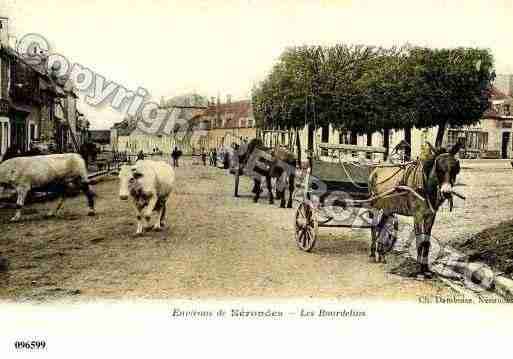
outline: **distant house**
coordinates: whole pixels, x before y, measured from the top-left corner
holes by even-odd
[[[241,142],[248,141],[256,137],[256,133],[255,120],[253,115],[251,101],[247,100],[235,101],[233,103],[228,95],[225,103],[220,103],[219,99],[215,102],[213,97],[206,110],[192,119],[194,130],[195,147],[213,148],[217,148],[221,146],[229,146],[234,143],[240,144]]]
[[[156,128],[146,128],[147,121],[139,122],[143,116],[141,113],[136,116],[128,116],[122,121],[115,124],[110,130],[110,137],[113,150],[120,152],[126,152],[134,154],[142,151],[145,153],[152,153],[157,150],[162,153],[170,154],[176,146],[181,149],[183,153],[189,153],[192,151],[193,129],[193,119],[204,112],[207,100],[201,96],[196,94],[186,94],[184,95],[176,96],[168,100],[162,99],[159,108],[157,109],[155,118],[162,120]]]
[[[463,143],[467,152],[474,153],[474,157],[507,158],[512,158],[513,152],[511,135],[513,119],[513,98],[494,87],[493,86],[490,101],[490,108],[483,114],[483,118],[474,126],[466,126],[459,128],[452,128],[448,130],[446,141],[449,146],[459,142]]]
[[[76,107],[78,97],[67,78],[58,77],[53,70],[47,68],[47,58],[44,54],[35,55],[40,57],[40,64],[35,64],[28,60],[25,54],[19,53],[13,48],[9,46],[9,19],[0,15],[0,158],[5,154],[8,148],[23,152],[36,145],[46,147],[59,152],[74,151],[80,144],[77,136],[80,131]]]

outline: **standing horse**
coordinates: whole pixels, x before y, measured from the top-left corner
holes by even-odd
[[[431,232],[438,210],[445,200],[449,201],[451,211],[453,207],[452,191],[456,178],[460,171],[459,161],[454,157],[460,149],[462,144],[457,144],[448,151],[444,149],[436,149],[429,144],[431,151],[430,156],[424,160],[420,160],[402,165],[378,167],[369,175],[369,188],[371,195],[378,196],[393,190],[399,186],[407,187],[411,190],[401,195],[384,196],[375,200],[372,207],[377,210],[382,210],[384,219],[393,214],[398,214],[413,217],[417,248],[418,278],[432,278],[433,274],[429,269],[428,260]],[[371,257],[375,257],[376,243],[376,236],[372,236]]]
[[[281,200],[280,207],[285,209],[285,192],[288,182],[289,196],[287,204],[287,208],[292,208],[292,201],[295,184],[295,172],[296,160],[294,154],[288,151],[278,147],[271,149],[263,146],[262,142],[258,139],[253,139],[247,144],[243,144],[239,146],[235,146],[232,162],[232,173],[236,175],[235,192],[235,196],[238,197],[238,177],[245,173],[251,176],[254,182],[254,186],[252,191],[255,195],[254,202],[257,203],[260,197],[262,191],[261,186],[261,180],[264,176],[269,194],[269,203],[274,204],[271,182],[272,177],[276,179],[276,192],[277,198]]]

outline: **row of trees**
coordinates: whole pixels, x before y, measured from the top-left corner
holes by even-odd
[[[307,124],[317,128],[330,124],[335,128],[361,134],[383,131],[387,140],[389,129],[404,129],[438,127],[436,145],[441,146],[446,127],[476,124],[489,105],[491,83],[495,76],[493,69],[493,58],[489,50],[469,48],[436,49],[408,46],[389,48],[340,44],[333,46],[307,46],[286,48],[267,77],[253,91],[252,99],[255,117],[259,126],[268,129],[278,129],[296,130],[298,150],[300,154],[299,130]]]

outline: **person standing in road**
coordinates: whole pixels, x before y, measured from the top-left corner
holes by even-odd
[[[201,153],[201,158],[204,166],[206,166],[206,159],[207,155],[205,150],[206,149],[202,148]]]
[[[181,150],[180,152],[176,146],[175,146],[171,154],[171,155],[173,162],[173,167],[179,167],[179,163],[178,160],[181,154]]]
[[[212,151],[212,158],[213,166],[216,167],[217,167],[217,152],[215,148]]]

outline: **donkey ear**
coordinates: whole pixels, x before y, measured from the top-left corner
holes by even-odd
[[[459,142],[458,142],[454,145],[453,145],[449,151],[450,154],[452,155],[456,155],[463,146],[463,144]]]

